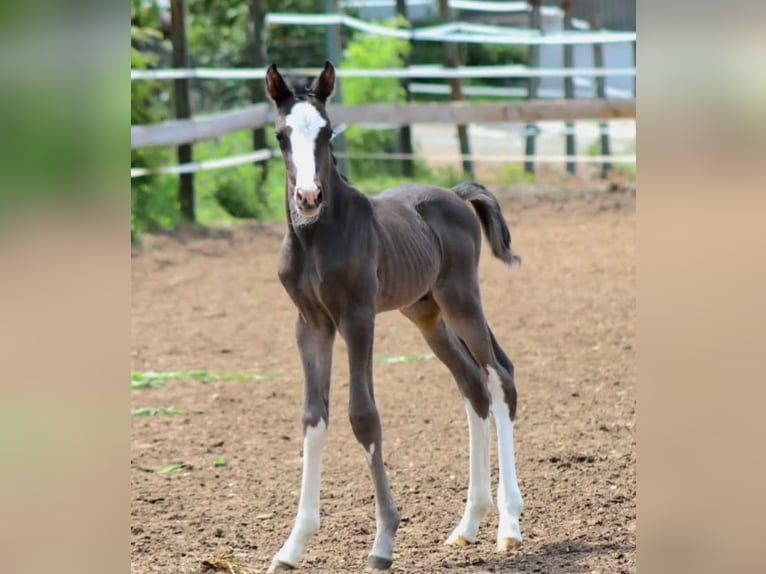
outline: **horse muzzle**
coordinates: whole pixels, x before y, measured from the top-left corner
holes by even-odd
[[[294,197],[296,206],[301,213],[306,214],[313,214],[318,209],[322,202],[323,198],[322,192],[320,188],[311,189],[299,188],[295,191]]]

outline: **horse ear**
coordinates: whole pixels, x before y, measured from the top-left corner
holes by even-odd
[[[272,63],[267,70],[265,78],[266,82],[266,90],[269,97],[274,103],[278,105],[294,94],[277,69],[276,65]]]
[[[312,90],[316,96],[317,99],[324,103],[332,96],[335,88],[335,70],[331,62],[326,61],[323,70],[317,79],[313,82]]]

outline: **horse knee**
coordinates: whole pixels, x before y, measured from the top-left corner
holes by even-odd
[[[354,434],[357,440],[364,448],[368,448],[372,444],[379,443],[381,434],[381,428],[379,416],[377,409],[373,408],[362,411],[349,411],[349,420]]]
[[[311,450],[318,449],[321,451],[326,443],[328,434],[328,426],[325,418],[318,418],[316,422],[312,424],[307,424],[305,414],[304,416],[304,448]]]
[[[491,402],[491,397],[486,386],[482,382],[478,369],[476,369],[476,376],[471,376],[464,378],[458,379],[458,384],[463,395],[470,403],[475,413],[485,420],[489,414]]]
[[[506,362],[504,366],[507,372],[507,378],[502,376],[502,387],[505,395],[505,399],[509,407],[511,420],[515,419],[517,403],[517,390],[515,384],[515,372],[513,363],[505,356]]]
[[[515,369],[513,364],[507,356],[503,362],[503,366],[507,372],[512,384],[515,380]]]
[[[310,427],[317,427],[322,421],[326,428],[329,424],[329,420],[328,411],[325,405],[311,405],[305,407],[302,417],[302,422],[304,431]]]
[[[508,405],[511,421],[515,420],[516,411],[517,405],[517,391],[514,383],[511,381],[509,385],[503,387],[505,397],[505,401]]]

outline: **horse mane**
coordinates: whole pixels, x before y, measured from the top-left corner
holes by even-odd
[[[341,173],[339,169],[337,169],[338,165],[337,163],[337,159],[333,151],[332,141],[329,142],[330,148],[331,158],[338,174],[343,181],[349,184],[352,184],[348,178],[345,174]]]
[[[292,88],[296,96],[300,99],[307,99],[315,95],[312,89],[312,83],[310,77],[299,75],[296,75],[287,77],[286,79],[288,83]]]

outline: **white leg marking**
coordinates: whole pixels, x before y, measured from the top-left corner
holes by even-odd
[[[519,520],[523,507],[523,503],[516,476],[513,432],[513,425],[503,391],[498,373],[488,365],[487,367],[489,388],[492,399],[492,410],[495,420],[497,435],[497,443],[499,466],[499,480],[497,500],[499,515],[499,523],[497,540],[498,550],[506,550],[511,546],[522,541]]]
[[[445,544],[456,544],[475,543],[481,520],[492,505],[489,457],[489,418],[483,419],[476,413],[467,399],[464,404],[468,419],[469,435],[469,484],[465,512],[459,524],[448,538]]]
[[[297,566],[306,543],[310,536],[318,530],[320,521],[319,504],[320,500],[321,467],[322,451],[327,439],[327,425],[321,418],[316,427],[306,427],[303,445],[303,469],[299,505],[295,524],[289,537],[274,558],[274,562],[282,562],[293,566]]]
[[[369,448],[364,448],[363,446],[363,451],[365,456],[369,466],[372,464],[372,458],[374,454],[375,450],[375,445],[374,443],[370,443]]]
[[[285,119],[285,124],[291,128],[290,141],[292,152],[292,157],[296,172],[296,189],[312,190],[316,189],[315,179],[316,175],[315,154],[315,145],[317,136],[322,128],[328,123],[312,104],[307,102],[299,102],[294,105]]]

